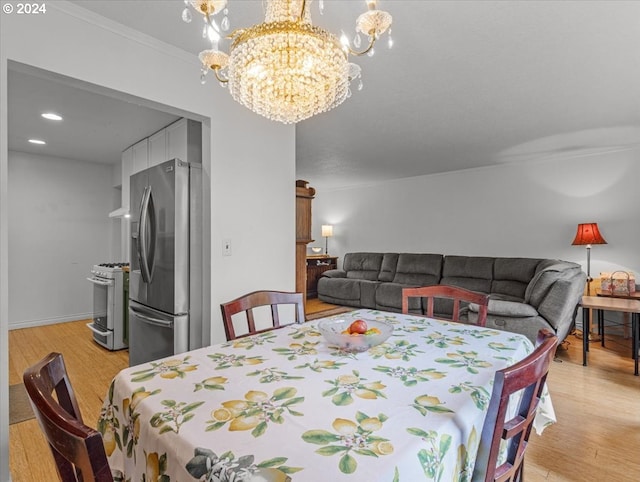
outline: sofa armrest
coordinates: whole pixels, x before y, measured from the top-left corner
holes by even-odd
[[[343,270],[337,269],[331,269],[333,270],[328,270],[323,272],[320,277],[339,278],[345,278],[347,277],[347,273]]]
[[[538,312],[557,330],[559,338],[562,332],[569,331],[573,322],[573,318],[577,304],[580,300],[583,291],[584,283],[574,280],[558,280],[553,284],[544,298],[538,307]]]

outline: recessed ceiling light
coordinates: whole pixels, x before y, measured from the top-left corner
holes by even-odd
[[[42,145],[46,144],[46,142],[42,140],[36,139],[29,139],[28,142],[34,144]]]
[[[50,112],[45,113],[41,114],[43,118],[50,120],[59,121],[63,120],[63,119],[60,115]]]

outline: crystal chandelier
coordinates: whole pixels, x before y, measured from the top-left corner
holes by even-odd
[[[358,91],[362,88],[361,67],[349,61],[349,55],[373,55],[374,44],[385,31],[389,30],[389,48],[392,43],[390,33],[391,15],[376,8],[376,0],[366,0],[368,9],[356,19],[356,35],[351,43],[344,33],[340,40],[325,29],[312,25],[309,5],[312,0],[263,0],[266,21],[248,28],[238,29],[223,37],[230,42],[229,54],[221,51],[222,32],[229,29],[227,0],[184,0],[185,6],[182,17],[185,22],[191,22],[191,8],[203,15],[204,21],[203,37],[208,37],[213,45],[199,54],[202,65],[202,83],[209,70],[213,71],[217,80],[228,88],[233,99],[260,115],[286,124],[295,123],[338,106],[351,95],[350,83],[358,79]],[[214,17],[220,13],[223,17],[219,26]],[[361,35],[368,37],[368,42],[362,47]],[[324,7],[323,0],[318,0],[321,14]]]

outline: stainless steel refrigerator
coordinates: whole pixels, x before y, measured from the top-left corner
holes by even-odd
[[[203,343],[202,308],[202,251],[203,247],[202,226],[202,164],[173,159],[135,174],[130,179],[131,235],[130,279],[129,284],[129,362],[131,366],[201,347],[209,342]]]

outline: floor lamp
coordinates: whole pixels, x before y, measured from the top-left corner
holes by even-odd
[[[597,223],[584,223],[578,225],[576,236],[572,243],[574,245],[586,246],[587,254],[587,295],[592,296],[591,283],[593,280],[590,273],[590,257],[591,245],[596,244],[607,244],[607,243],[599,231]]]

